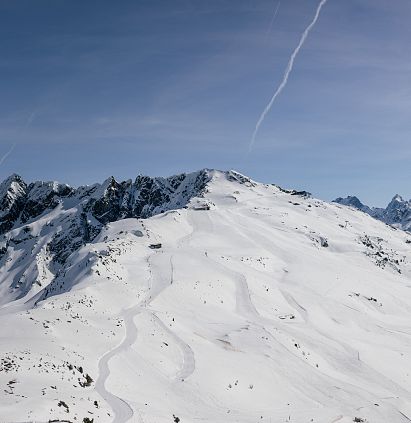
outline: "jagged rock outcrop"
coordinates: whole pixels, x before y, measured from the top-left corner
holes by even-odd
[[[353,207],[364,212],[368,214],[372,214],[372,210],[369,207],[365,205],[355,196],[349,196],[345,198],[338,197],[340,198],[335,199],[334,202],[339,204]]]
[[[54,182],[35,182],[28,185],[17,175],[13,175],[6,179],[0,186],[0,234],[3,234],[14,226],[28,222],[33,218],[37,218],[47,210],[55,209],[60,203],[65,209],[64,200],[70,197],[71,207],[79,207],[84,212],[91,212],[94,218],[102,224],[129,217],[146,218],[173,208],[177,208],[185,206],[193,196],[199,195],[204,189],[210,177],[208,171],[204,170],[190,174],[183,174],[166,178],[155,178],[139,175],[134,182],[130,180],[117,182],[114,177],[110,177],[102,184],[97,184],[90,187],[84,186],[75,189],[67,185]]]
[[[25,198],[25,203],[20,217],[22,222],[25,223],[31,219],[39,216],[48,209],[53,209],[61,202],[63,198],[70,196],[74,193],[74,189],[67,185],[54,182],[36,182],[30,184],[27,188],[27,194]]]
[[[182,174],[166,178],[155,178],[139,175],[134,182],[130,180],[119,182],[112,176],[101,184],[76,188],[55,182],[36,182],[27,184],[19,175],[12,175],[0,184],[0,266],[8,260],[14,261],[17,256],[20,264],[19,271],[13,276],[13,283],[10,288],[15,294],[15,298],[21,298],[34,286],[41,287],[62,269],[70,255],[83,245],[94,240],[104,226],[111,222],[127,218],[146,218],[173,209],[185,207],[193,197],[201,196],[211,178],[211,171],[203,170],[189,174]],[[36,255],[36,261],[32,260],[32,255]],[[3,278],[0,273],[0,285]]]
[[[24,206],[27,189],[26,183],[22,180],[20,176],[14,174],[3,181],[0,185],[0,232],[1,234],[11,229],[18,218]]]

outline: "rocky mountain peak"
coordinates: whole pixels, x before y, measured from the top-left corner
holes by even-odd
[[[7,231],[13,226],[13,223],[18,217],[22,208],[27,191],[27,185],[19,175],[13,174],[2,182],[0,185],[0,233]]]
[[[335,203],[339,203],[340,204],[354,207],[360,210],[361,210],[365,207],[367,207],[355,196],[348,196],[345,198],[340,197],[334,200]]]
[[[406,203],[407,203],[403,198],[403,197],[398,194],[396,194],[392,199],[388,205],[387,208],[387,210],[397,209]]]

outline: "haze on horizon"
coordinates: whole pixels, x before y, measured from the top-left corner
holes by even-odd
[[[279,84],[290,56],[318,6],[319,0],[283,0],[279,9],[277,1],[164,0],[114,3],[106,0],[85,2],[62,0],[18,1],[0,1],[0,159],[0,180],[16,172],[28,180],[55,179],[74,185],[97,182],[113,175],[120,179],[133,178],[139,173],[163,176],[203,168],[235,169],[257,180],[310,191],[316,196],[330,200],[338,196],[356,195],[366,204],[384,207],[395,193],[411,198],[410,177],[411,44],[411,3],[407,1],[367,0],[328,1],[298,56],[288,82],[260,129],[254,149],[249,154],[248,145],[258,117]]]

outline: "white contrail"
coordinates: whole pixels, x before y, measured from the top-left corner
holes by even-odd
[[[33,122],[36,118],[37,117],[38,111],[36,108],[33,112],[31,112],[26,121],[25,128],[30,127]]]
[[[283,79],[281,83],[277,89],[266,107],[260,117],[257,123],[251,139],[249,147],[249,151],[251,151],[255,142],[255,139],[260,126],[264,120],[266,115],[270,110],[273,104],[277,97],[285,87],[288,81],[289,76],[293,68],[294,63],[295,59],[304,43],[311,30],[315,25],[319,17],[322,8],[327,1],[328,0],[321,0],[314,17],[312,21],[309,25],[305,30],[300,39],[299,43],[294,51],[291,56],[284,74]]]
[[[38,112],[38,110],[34,110],[28,117],[24,126],[24,128],[29,128],[37,116]],[[10,148],[0,159],[0,167],[3,163],[13,151],[17,144],[17,142],[14,142]],[[19,129],[18,133],[22,130],[20,127],[20,131]]]
[[[266,37],[268,37],[272,29],[273,25],[274,22],[278,14],[281,3],[281,0],[278,1],[278,2],[275,10],[271,20],[270,23],[269,27],[266,33]]]
[[[11,147],[0,159],[0,165],[4,164],[3,163],[12,152],[14,149],[16,145],[16,143],[14,143],[14,145],[13,143]]]

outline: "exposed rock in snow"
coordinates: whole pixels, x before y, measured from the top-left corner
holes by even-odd
[[[47,263],[48,274],[58,275],[69,256],[98,235],[105,224],[127,218],[146,218],[170,210],[184,207],[195,197],[202,196],[211,177],[212,171],[204,170],[189,174],[182,174],[167,178],[153,178],[146,176],[138,176],[133,184],[131,180],[118,183],[112,176],[102,184],[96,184],[90,187],[86,186],[75,189],[67,185],[54,182],[38,182],[27,184],[17,175],[13,175],[5,180],[0,186],[0,233],[3,241],[0,247],[0,255],[5,263],[10,263],[15,252],[9,246],[26,242],[25,249],[29,246],[32,250],[24,252],[20,259],[21,269],[13,279],[7,278],[11,282],[9,292],[0,299],[0,304],[7,302],[10,298],[19,299],[31,292],[33,285],[36,291],[46,281],[38,280],[38,269],[33,270],[33,262],[30,257],[34,250],[40,249],[47,258],[41,261]],[[25,231],[30,231],[30,237],[20,235]]]
[[[340,204],[353,207],[355,208],[371,215],[372,213],[372,209],[362,203],[357,197],[353,196],[349,196],[345,198],[338,197],[334,202]]]
[[[411,418],[410,326],[411,316],[411,235],[392,228],[351,207],[324,203],[301,191],[287,191],[273,185],[260,184],[239,173],[205,170],[167,178],[138,177],[135,181],[116,182],[113,177],[100,184],[75,188],[55,183],[26,184],[15,174],[0,185],[1,214],[0,279],[0,420],[7,422],[39,421],[171,423],[330,422],[409,422]],[[397,197],[389,214],[396,220],[403,200]]]
[[[27,187],[24,181],[17,175],[13,174],[0,184],[0,233],[3,233],[11,229],[12,226],[19,216],[23,207],[26,194]]]

